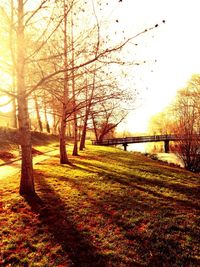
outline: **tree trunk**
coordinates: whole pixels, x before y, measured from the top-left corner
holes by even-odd
[[[24,8],[23,0],[18,0],[18,18],[17,41],[17,77],[18,109],[18,118],[19,128],[20,140],[22,156],[21,173],[20,188],[20,195],[28,195],[35,194],[32,161],[32,153],[31,134],[30,129],[27,99],[26,95],[25,86],[25,74],[24,70],[25,62],[25,57],[24,53],[25,49],[24,34],[24,27],[23,23],[24,13],[23,6]]]
[[[66,139],[66,117],[67,113],[68,95],[68,75],[67,71],[65,71],[64,74],[64,81],[63,104],[63,108],[61,120],[60,135],[60,163],[63,164],[69,164],[68,156],[67,155],[65,137]],[[66,70],[67,68],[68,63],[67,60],[67,17],[66,4],[65,0],[64,0],[63,4],[64,14],[64,69]]]
[[[12,126],[13,128],[17,128],[17,112],[16,99],[14,98],[12,102]],[[13,92],[15,92],[14,89]]]
[[[80,150],[83,150],[85,148],[85,144],[87,128],[87,124],[91,108],[91,106],[94,94],[95,86],[95,80],[96,74],[94,71],[93,77],[93,81],[91,94],[89,98],[89,102],[88,99],[88,86],[86,82],[86,107],[84,123],[82,131],[81,139],[80,144]]]
[[[45,95],[43,99],[44,101],[44,114],[46,129],[47,133],[50,133],[50,128],[47,116],[47,108],[45,99]]]
[[[34,97],[35,107],[37,118],[38,125],[39,127],[39,131],[42,132],[43,130],[42,122],[41,119],[39,109],[39,107],[36,94],[34,92]]]
[[[98,141],[98,134],[95,120],[94,115],[95,114],[91,114],[93,125],[93,127],[95,135],[96,141]]]
[[[85,115],[84,123],[81,136],[80,144],[80,148],[78,149],[83,150],[85,147],[86,134],[87,128],[88,114],[88,112],[86,112],[86,117]]]
[[[15,62],[14,51],[13,45],[14,43],[13,34],[14,16],[14,11],[13,0],[11,0],[11,14],[10,31],[10,47],[12,63],[12,92],[15,93],[16,93],[16,80],[15,82],[16,76]],[[13,98],[12,103],[12,126],[13,128],[17,128],[17,111],[16,100],[17,99]]]
[[[85,93],[86,97],[86,102],[85,115],[82,131],[81,136],[79,149],[82,151],[85,147],[86,132],[87,130],[87,123],[89,114],[90,104],[88,104],[88,88],[87,79],[86,82],[86,89]]]
[[[61,124],[60,133],[59,138],[60,136],[60,163],[63,164],[69,164],[69,161],[67,156],[66,147],[66,140],[65,142],[66,136],[66,115],[63,114]]]
[[[53,134],[57,135],[56,134],[59,132],[57,130],[59,122],[59,119],[57,119],[55,114],[53,111]]]
[[[76,114],[74,114],[74,143],[73,152],[73,156],[78,156],[78,132],[77,121]]]
[[[74,136],[74,133],[72,131],[72,122],[70,121],[68,121],[67,126],[66,136],[70,138]]]
[[[74,142],[73,151],[72,155],[74,156],[78,156],[78,131],[77,118],[76,103],[75,88],[75,84],[74,67],[74,42],[73,25],[73,9],[72,7],[71,14],[71,39],[72,47],[71,45],[72,51],[72,85],[73,103],[73,123],[74,129]]]

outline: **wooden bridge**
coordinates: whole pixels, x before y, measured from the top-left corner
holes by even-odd
[[[169,142],[171,141],[175,141],[186,140],[187,138],[185,136],[170,134],[168,135],[162,135],[144,136],[139,136],[131,137],[119,138],[107,139],[100,141],[92,140],[92,144],[95,145],[109,146],[116,145],[120,145],[120,144],[124,146],[124,149],[126,152],[128,144],[137,143],[156,142],[164,142],[165,153],[169,153]]]

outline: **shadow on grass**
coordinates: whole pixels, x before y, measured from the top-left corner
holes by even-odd
[[[11,153],[7,151],[0,151],[0,160],[4,162],[1,164],[0,165],[0,166],[7,165],[7,164],[16,160],[15,155],[14,155]]]
[[[42,176],[37,181],[42,193],[38,196],[26,198],[26,200],[31,207],[34,212],[38,214],[41,224],[47,226],[50,234],[52,234],[56,242],[57,242],[61,245],[64,252],[68,255],[70,264],[65,266],[81,266],[102,267],[106,266],[106,259],[103,255],[99,254],[95,247],[91,243],[87,235],[81,232],[77,229],[74,221],[70,219],[70,210],[66,204],[62,200],[58,194],[48,184]]]
[[[141,262],[149,262],[146,265],[135,262],[133,257],[128,260],[126,265],[121,258],[116,256],[112,258],[98,253],[98,249],[93,246],[90,241],[91,233],[87,236],[76,227],[76,223],[80,222],[80,216],[76,217],[77,221],[75,222],[71,212],[71,208],[67,206],[66,198],[63,202],[59,196],[41,176],[39,181],[41,196],[45,203],[44,208],[39,211],[41,223],[48,225],[49,231],[54,237],[57,242],[62,245],[63,250],[68,254],[73,263],[73,266],[126,266],[130,267],[143,266],[191,266],[198,266],[199,262],[195,262],[195,259],[191,258],[187,250],[183,249],[178,241],[171,236],[167,237],[170,233],[183,231],[173,222],[166,229],[166,222],[160,218],[161,222],[156,222],[158,227],[162,226],[161,229],[151,232],[140,230],[141,223],[147,222],[150,218],[146,217],[147,213],[158,207],[148,199],[141,203],[141,199],[135,199],[133,195],[125,195],[118,193],[112,193],[112,189],[108,192],[100,192],[101,197],[90,195],[92,178],[80,179],[72,179],[58,175],[56,178],[52,175],[48,176],[48,182],[62,181],[62,186],[70,186],[71,190],[77,189],[80,199],[89,202],[89,211],[86,206],[87,216],[91,216],[95,220],[95,214],[101,214],[101,224],[103,221],[103,227],[110,229],[117,228],[123,238],[113,242],[119,242],[116,246],[117,248],[120,242],[121,246],[126,245],[127,239],[130,244],[123,253],[130,256],[131,250],[135,251],[139,255]],[[193,231],[186,229],[185,231],[194,235]],[[133,188],[131,183],[126,182],[127,188],[131,186]],[[110,177],[105,177],[107,174],[104,173],[104,180],[110,179]],[[98,236],[99,230],[97,226],[95,234]],[[136,219],[136,224],[128,220]],[[129,216],[125,215],[127,211],[131,211]],[[160,208],[159,213],[162,208],[161,202],[159,202]],[[93,191],[98,191],[98,188],[93,188]],[[138,221],[137,216],[142,216]],[[90,226],[91,221],[87,222]],[[122,186],[122,191],[125,189]],[[74,212],[79,212],[78,209]],[[150,219],[154,221],[153,217]]]
[[[199,209],[197,204],[194,208],[193,199],[197,198],[198,190],[194,187],[193,194],[187,192],[187,186],[182,185],[180,188],[176,185],[151,178],[147,178],[129,174],[125,171],[118,172],[114,169],[97,162],[88,162],[78,158],[73,160],[71,166],[66,166],[62,165],[63,173],[59,174],[47,173],[44,172],[37,181],[41,198],[43,202],[38,208],[33,207],[38,214],[42,224],[48,226],[49,233],[53,235],[55,240],[61,245],[66,254],[68,254],[73,266],[128,266],[132,267],[137,266],[199,266],[199,261],[196,263],[194,258],[190,257],[190,252],[188,248],[182,248],[181,243],[176,239],[176,235],[187,234],[193,236],[194,240],[198,240],[195,236],[195,229],[182,228],[178,226],[178,220],[172,221],[170,216],[175,216],[176,210],[179,211],[179,204],[185,208]],[[77,221],[80,223],[81,215],[76,217],[72,212],[77,212],[79,208],[72,210],[65,197],[63,201],[60,197],[63,192],[58,194],[56,190],[62,190],[61,185],[69,187],[72,191],[75,189],[80,197],[78,201],[84,200],[90,203],[89,208],[83,205],[82,210],[86,210],[88,216],[95,218],[95,214],[101,214],[104,227],[110,226],[119,228],[123,239],[119,241],[122,245],[130,241],[130,244],[136,244],[136,247],[127,247],[126,249],[135,250],[138,254],[142,262],[148,262],[148,265],[142,265],[133,261],[134,257],[130,258],[126,265],[120,260],[120,255],[114,257],[101,254],[101,250],[93,245],[91,233],[89,234],[77,228]],[[145,218],[147,213],[159,208],[158,212],[160,217],[164,207],[168,207],[172,215],[157,218],[156,224],[154,223],[153,212],[151,218]],[[92,175],[91,176],[81,177],[81,171],[80,176],[70,178],[66,175],[69,168],[82,171]],[[189,200],[181,200],[178,196],[168,196],[158,190],[161,188],[167,189],[176,193],[191,197]],[[149,232],[138,230],[141,226],[141,222],[145,224],[145,219],[150,221],[150,226],[157,224]],[[141,219],[135,230],[134,223],[130,222],[129,220],[141,215]],[[133,193],[137,191],[146,193],[145,195],[141,194],[139,198],[133,195],[123,194],[123,190],[126,193]],[[115,190],[115,182],[121,185],[122,194],[118,191],[112,191],[112,183]],[[96,182],[99,182],[99,186],[96,187],[91,184],[96,181],[93,172],[98,174]],[[61,181],[55,191],[52,187],[55,181],[57,182]],[[90,195],[90,190],[99,191],[99,195]],[[126,211],[133,211],[130,216],[126,216]],[[187,213],[183,213],[184,219],[187,218]],[[105,184],[105,188],[101,188],[100,184]],[[165,219],[170,224],[167,228]],[[97,236],[100,232],[95,228]],[[47,180],[43,178],[48,176]]]
[[[119,183],[126,186],[130,186],[138,189],[139,190],[150,194],[161,199],[173,201],[182,206],[193,209],[200,210],[200,205],[196,202],[199,200],[200,190],[200,186],[193,187],[189,187],[181,184],[177,184],[169,183],[166,180],[164,181],[152,178],[146,178],[130,174],[126,172],[121,172],[119,173],[113,169],[108,168],[92,164],[91,163],[82,161],[80,163],[76,158],[76,162],[86,167],[86,168],[74,165],[78,169],[85,171],[89,168],[90,172],[97,173],[105,180],[111,182],[111,181]],[[175,193],[181,194],[185,196],[188,200],[179,199],[174,196],[166,196],[162,193],[157,192],[148,188],[148,186],[162,188],[173,191]],[[151,173],[151,170],[148,172]],[[187,198],[190,197],[190,199]]]

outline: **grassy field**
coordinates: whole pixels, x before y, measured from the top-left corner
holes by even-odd
[[[131,153],[108,147],[89,147],[77,157],[70,157],[71,165],[60,165],[58,155],[35,165],[35,180],[38,199],[24,199],[18,195],[19,176],[11,177],[0,181],[0,193],[2,197],[0,201],[0,247],[1,251],[0,266],[55,266],[59,267],[76,266],[84,267],[89,266],[117,266],[153,266],[157,267],[164,266],[200,266],[200,203],[199,199],[200,187],[200,176],[176,167],[170,166],[148,158],[138,153]]]

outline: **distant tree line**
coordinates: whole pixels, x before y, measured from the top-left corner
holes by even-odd
[[[158,114],[153,117],[150,124],[150,128],[151,132],[155,132],[161,134],[175,134],[184,136],[184,140],[175,142],[171,146],[171,151],[177,154],[182,160],[184,164],[186,169],[195,172],[200,172],[200,75],[195,73],[191,78],[186,87],[178,91],[178,92],[174,101],[165,111]]]

